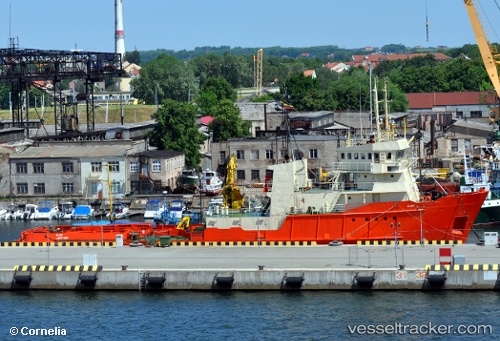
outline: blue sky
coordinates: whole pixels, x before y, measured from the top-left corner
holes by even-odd
[[[380,47],[387,44],[403,44],[409,47],[417,46],[434,47],[441,45],[455,47],[476,43],[463,0],[359,0],[355,1],[323,0],[258,0],[248,1],[226,0],[123,0],[123,12],[126,50],[151,50],[162,48],[176,51],[206,46],[220,46],[265,48],[270,46],[299,47],[334,45],[345,48],[355,48],[367,46]],[[114,52],[114,0],[0,0],[0,49],[8,46],[9,36],[17,37],[21,48],[67,50],[76,48],[96,52]],[[488,13],[488,19],[496,23],[500,32],[499,10],[492,0],[480,0]],[[499,42],[493,29],[488,29],[490,41]],[[426,7],[429,20],[429,42],[426,38]]]

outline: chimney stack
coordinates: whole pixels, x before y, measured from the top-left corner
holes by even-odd
[[[122,62],[126,61],[125,60],[125,51],[124,36],[123,23],[122,4],[122,0],[115,0],[115,53],[121,54]]]

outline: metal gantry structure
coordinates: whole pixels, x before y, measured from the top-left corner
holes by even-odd
[[[95,131],[93,92],[93,86],[95,82],[103,81],[105,77],[123,77],[123,73],[121,54],[113,53],[53,50],[20,49],[13,47],[5,49],[0,49],[0,83],[6,83],[11,85],[11,101],[13,127],[21,127],[26,129],[26,136],[29,137],[29,91],[30,87],[36,87],[46,92],[53,98],[54,110],[55,135],[78,132],[78,120],[76,107],[79,101],[85,103],[87,120],[87,131]],[[85,94],[78,95],[76,101],[69,96],[64,96],[62,90],[62,80],[83,80],[85,84]],[[45,82],[51,82],[50,88],[42,86]]]

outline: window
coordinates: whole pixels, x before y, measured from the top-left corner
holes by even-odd
[[[119,162],[117,161],[112,161],[108,162],[109,167],[109,171],[112,172],[119,172]]]
[[[131,181],[131,191],[134,192],[138,191],[139,187],[139,181]]]
[[[456,114],[456,118],[459,119],[463,118],[464,116],[463,111],[457,111]]]
[[[153,160],[152,163],[152,172],[161,172],[161,162],[158,160]]]
[[[268,149],[266,150],[266,154],[265,156],[266,160],[270,160],[274,159],[274,154],[272,149]]]
[[[239,160],[241,160],[245,158],[244,155],[244,150],[237,150],[236,153],[236,158]]]
[[[456,139],[451,139],[451,151],[456,153],[457,151],[458,153],[458,140]]]
[[[37,194],[44,194],[45,192],[45,183],[35,183],[34,186],[34,193]]]
[[[62,183],[63,189],[63,193],[74,193],[74,184],[72,183]]]
[[[237,170],[237,179],[244,180],[245,178],[245,170]]]
[[[260,181],[260,171],[258,170],[251,170],[251,180]]]
[[[33,172],[36,174],[43,174],[44,172],[44,163],[33,163]]]
[[[139,170],[139,163],[137,162],[130,162],[130,172],[133,173],[137,173]]]
[[[251,150],[251,160],[258,160],[259,158],[259,150]]]
[[[225,151],[220,151],[219,156],[219,164],[223,165],[224,163],[225,165],[226,155]]]
[[[17,194],[28,194],[28,184],[26,183],[17,183]]]
[[[482,111],[471,111],[470,113],[470,117],[473,118],[481,118],[482,116]]]
[[[118,181],[112,181],[111,188],[113,194],[116,193],[120,193],[121,189],[120,182]]]
[[[288,154],[286,149],[281,149],[280,152],[280,159],[287,159]]]
[[[143,193],[150,190],[150,182],[147,180],[141,180],[140,187],[141,185],[141,192],[143,192]]]
[[[21,174],[26,174],[27,172],[27,163],[16,163],[16,173]]]
[[[91,162],[91,172],[102,172],[102,162]]]
[[[94,195],[97,194],[98,194],[99,186],[99,182],[91,182],[90,185],[90,193]]]
[[[73,173],[73,163],[71,162],[63,162],[62,165],[62,172],[65,173]]]
[[[309,152],[309,158],[312,159],[317,159],[318,157],[318,153],[317,149],[310,149]]]

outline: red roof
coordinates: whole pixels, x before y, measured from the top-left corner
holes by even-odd
[[[200,118],[200,123],[204,125],[207,125],[211,123],[214,119],[214,117],[210,116],[204,116]]]
[[[413,93],[407,94],[409,105],[409,109],[431,109],[437,106],[468,105],[474,105],[495,104],[495,97],[491,93],[483,92],[453,92],[451,93]]]

